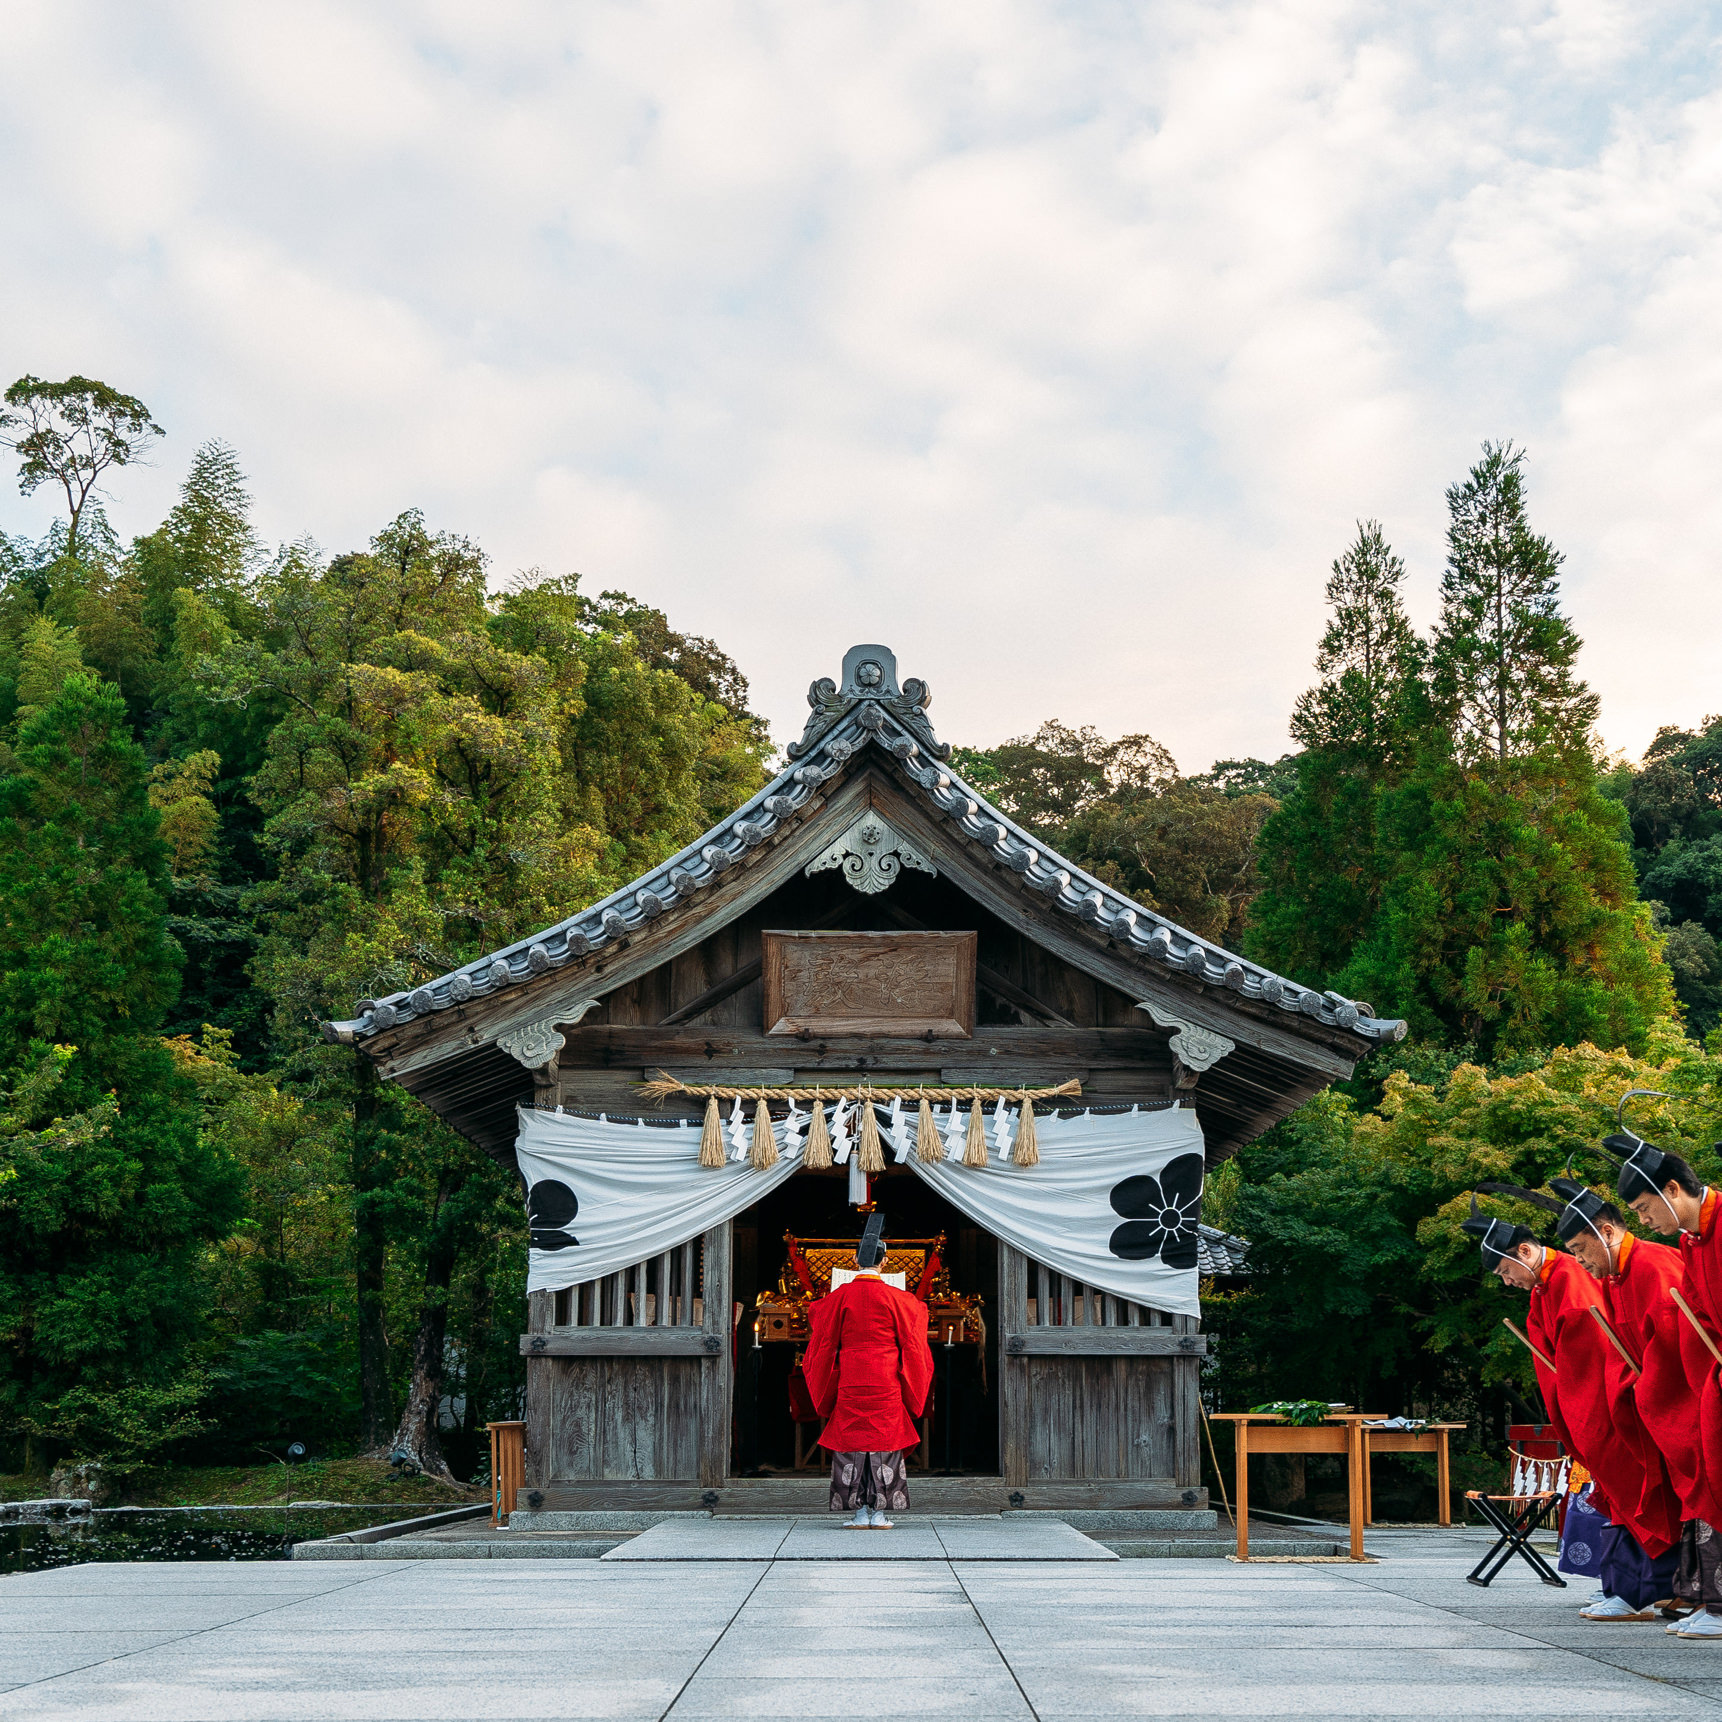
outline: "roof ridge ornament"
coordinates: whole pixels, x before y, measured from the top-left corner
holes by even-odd
[[[789,744],[785,751],[790,760],[803,759],[828,732],[855,708],[862,707],[861,727],[875,734],[882,729],[880,708],[889,713],[934,757],[942,761],[949,757],[950,746],[939,742],[925,714],[932,698],[926,682],[911,677],[898,686],[896,654],[880,644],[862,644],[851,647],[844,657],[841,684],[826,676],[811,683],[807,698],[812,711],[800,740]]]

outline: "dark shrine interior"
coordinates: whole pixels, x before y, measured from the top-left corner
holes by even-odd
[[[733,1221],[734,1297],[743,1307],[737,1334],[732,1475],[814,1475],[829,1459],[816,1445],[818,1424],[803,1427],[803,1471],[795,1472],[796,1426],[791,1410],[790,1375],[804,1348],[786,1342],[757,1343],[752,1316],[758,1292],[776,1288],[789,1262],[784,1237],[858,1239],[866,1216],[849,1203],[847,1169],[838,1167],[825,1172],[800,1171]],[[996,1239],[949,1204],[906,1166],[890,1165],[870,1182],[874,1202],[884,1214],[886,1242],[947,1234],[945,1259],[952,1289],[984,1300],[987,1334],[984,1357],[976,1344],[934,1345],[935,1374],[928,1436],[929,1462],[912,1453],[911,1473],[998,1475],[999,1467],[997,1335],[998,1255]]]

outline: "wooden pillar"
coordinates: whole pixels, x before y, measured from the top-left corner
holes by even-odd
[[[518,1493],[523,1484],[523,1438],[526,1424],[518,1421],[487,1422],[486,1428],[490,1436],[492,1504],[492,1525],[501,1525],[514,1512]]]
[[[1437,1458],[1438,1522],[1441,1526],[1449,1526],[1451,1522],[1451,1496],[1449,1442],[1449,1431],[1443,1427],[1439,1432]]]
[[[734,1328],[732,1302],[731,1222],[727,1221],[703,1234],[702,1326],[706,1356],[700,1367],[699,1406],[698,1482],[704,1490],[720,1490],[728,1473],[732,1416]]]
[[[526,1356],[526,1380],[524,1480],[528,1490],[541,1490],[550,1482],[552,1438],[551,1423],[553,1398],[552,1375],[555,1365],[553,1358]],[[553,1329],[555,1292],[545,1290],[528,1293],[528,1335],[547,1334]]]
[[[1248,1475],[1249,1425],[1247,1418],[1240,1418],[1234,1423],[1235,1435],[1235,1509],[1237,1540],[1236,1552],[1238,1560],[1247,1560],[1249,1556],[1249,1479]]]
[[[1366,1492],[1365,1469],[1368,1459],[1360,1418],[1353,1418],[1347,1423],[1349,1480],[1350,1558],[1355,1561],[1364,1560],[1364,1521],[1366,1510]]]
[[[1028,1258],[1001,1239],[998,1248],[999,1278],[1000,1342],[998,1357],[1000,1413],[1000,1453],[1001,1471],[1007,1490],[1019,1490],[1027,1483],[1028,1445],[1027,1358],[1010,1355],[1006,1342],[1010,1336],[1021,1333],[1027,1324]],[[1044,1295],[1036,1311],[1042,1325],[1048,1321]]]
[[[1201,1487],[1201,1453],[1199,1379],[1201,1361],[1200,1357],[1177,1357],[1172,1360],[1173,1370],[1174,1465],[1175,1479],[1181,1489]]]

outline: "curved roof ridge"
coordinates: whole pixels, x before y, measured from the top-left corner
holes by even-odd
[[[846,653],[842,686],[826,678],[814,682],[808,697],[812,712],[802,738],[786,749],[790,762],[753,797],[674,855],[589,907],[414,988],[359,1002],[357,1017],[324,1025],[328,1037],[344,1041],[368,1036],[425,1014],[501,991],[625,937],[709,885],[805,807],[819,788],[870,745],[891,755],[937,810],[1062,911],[1095,926],[1124,947],[1196,978],[1379,1043],[1404,1038],[1405,1022],[1377,1017],[1366,1003],[1297,984],[1190,931],[1105,884],[1009,818],[945,765],[951,749],[937,740],[924,714],[931,697],[925,683],[912,679],[898,689],[894,654],[880,645],[862,645]]]

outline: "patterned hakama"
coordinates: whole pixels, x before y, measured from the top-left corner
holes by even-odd
[[[1718,1538],[1710,1524],[1702,1520],[1688,1520],[1682,1526],[1682,1541],[1679,1547],[1679,1565],[1673,1588],[1676,1597],[1691,1603],[1696,1608],[1722,1615],[1722,1538]]]
[[[902,1452],[837,1452],[832,1455],[830,1510],[852,1512],[864,1505],[888,1511],[905,1511],[909,1509],[905,1456]]]

